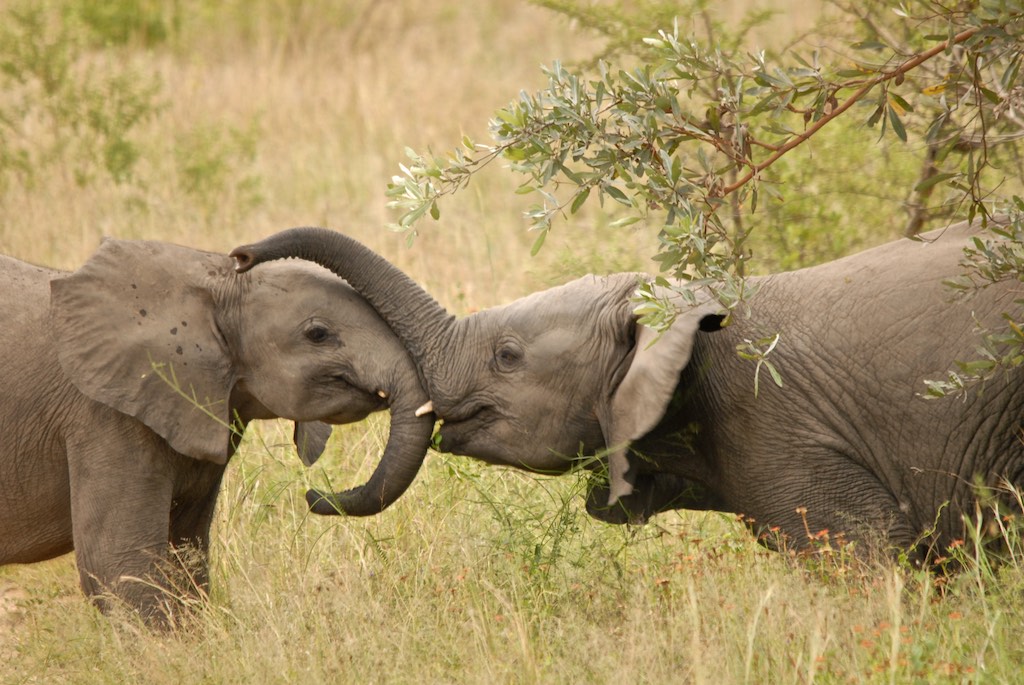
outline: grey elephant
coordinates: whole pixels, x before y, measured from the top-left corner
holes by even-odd
[[[923,236],[924,241],[901,240],[820,266],[754,279],[759,289],[749,314],[724,327],[716,307],[695,294],[699,304],[684,307],[671,329],[660,338],[637,322],[633,300],[640,274],[591,276],[458,320],[383,259],[339,233],[322,229],[292,229],[233,251],[241,270],[259,262],[292,256],[314,260],[347,279],[379,311],[416,359],[441,426],[440,450],[539,472],[565,472],[583,455],[600,455],[590,463],[608,468],[609,480],[590,491],[588,511],[611,522],[642,521],[654,513],[675,508],[713,509],[742,514],[756,530],[792,547],[805,548],[821,530],[844,535],[865,549],[877,542],[921,553],[964,536],[961,515],[974,512],[975,485],[1024,487],[1024,445],[1019,436],[1024,407],[1021,372],[1006,373],[959,400],[922,400],[925,378],[944,378],[953,361],[973,358],[978,342],[975,326],[996,325],[1003,311],[1018,312],[1019,283],[999,283],[957,300],[942,281],[958,274],[963,247],[977,230],[963,224]],[[753,365],[737,357],[737,346],[777,332],[782,337],[771,357],[785,385],[763,382],[758,396],[753,393]]]
[[[412,415],[426,397],[408,353],[372,308],[347,285],[321,267],[306,263],[277,264],[239,275],[229,257],[158,242],[107,240],[77,272],[65,273],[0,256],[1,301],[0,425],[0,564],[36,562],[74,551],[83,590],[107,608],[107,592],[123,600],[155,625],[169,621],[166,587],[176,572],[186,571],[184,590],[195,592],[207,587],[209,533],[221,478],[248,421],[281,416],[296,421],[295,438],[302,460],[311,464],[324,448],[332,424],[354,422],[389,406],[394,413],[389,444],[371,481],[335,498],[342,509],[358,516],[377,513],[396,499],[414,479],[433,429],[433,418]]]

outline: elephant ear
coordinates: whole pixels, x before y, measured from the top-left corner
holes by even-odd
[[[717,330],[723,318],[717,314],[718,306],[705,300],[693,305],[683,302],[679,294],[666,290],[661,293],[680,307],[680,312],[669,330],[660,335],[653,330],[632,320],[635,327],[634,357],[606,409],[598,415],[608,449],[609,489],[608,506],[614,505],[619,499],[632,493],[636,473],[630,473],[630,465],[627,453],[629,444],[650,432],[662,418],[678,384],[679,375],[690,359],[696,335],[699,330]]]
[[[332,426],[319,421],[301,422],[296,421],[294,427],[293,439],[299,458],[305,466],[312,466],[321,456],[332,433]]]
[[[51,282],[51,317],[54,325],[59,362],[72,383],[86,396],[138,419],[165,439],[174,450],[194,458],[225,464],[233,449],[229,396],[235,380],[227,345],[216,324],[212,285],[233,276],[228,257],[163,243],[106,239],[95,254],[76,272]]]

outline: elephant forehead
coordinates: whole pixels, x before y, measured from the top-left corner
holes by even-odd
[[[281,285],[297,283],[322,283],[326,287],[338,287],[342,289],[352,291],[346,281],[325,268],[315,263],[302,260],[278,260],[260,264],[250,272],[255,283],[264,283],[272,285]]]
[[[595,335],[600,331],[608,332],[629,318],[630,298],[638,283],[632,274],[625,278],[587,276],[567,284],[529,295],[505,306],[499,313],[504,327],[521,335],[532,338],[550,330],[559,329],[566,331],[577,339]]]
[[[581,364],[590,365],[593,361],[593,356],[588,350],[599,342],[598,336],[592,335],[581,335],[578,331],[563,327],[554,327],[539,333],[531,343],[527,353],[531,361],[535,363],[545,362],[562,368]]]
[[[641,283],[642,274],[622,273],[605,276],[586,275],[570,282],[528,295],[514,302],[509,306],[527,309],[541,309],[562,312],[584,312],[590,309],[598,309],[619,303],[630,297]]]
[[[329,271],[315,264],[299,261],[280,261],[263,264],[253,270],[253,288],[250,293],[253,297],[271,299],[284,297],[297,302],[298,298],[317,300],[334,305],[343,304],[347,307],[364,308],[372,312],[371,307],[346,282]]]

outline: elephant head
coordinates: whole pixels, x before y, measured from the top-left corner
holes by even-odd
[[[420,410],[432,410],[442,420],[440,450],[539,472],[558,473],[569,470],[578,456],[607,448],[610,479],[609,504],[633,491],[625,447],[658,423],[675,391],[680,370],[686,365],[697,329],[715,330],[722,321],[712,304],[684,308],[672,328],[658,339],[653,331],[638,324],[631,300],[643,275],[590,276],[457,320],[410,279],[378,255],[346,236],[324,229],[298,227],[232,251],[241,271],[268,260],[295,257],[317,262],[349,281],[376,309],[410,350],[432,402]]]
[[[282,417],[296,421],[295,437],[300,456],[308,465],[317,459],[330,433],[330,424],[353,422],[390,405],[393,417],[388,445],[374,474],[366,484],[335,496],[327,505],[353,515],[376,514],[396,500],[417,475],[433,426],[432,416],[414,417],[414,409],[427,400],[413,363],[399,340],[368,304],[343,282],[314,264],[272,263],[246,274],[237,274],[229,257],[159,242],[107,240],[80,270],[51,282],[51,307],[60,364],[79,392],[140,420],[182,454],[224,465],[236,448],[242,430],[251,419]]]

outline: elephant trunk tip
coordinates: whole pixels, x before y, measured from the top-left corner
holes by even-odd
[[[257,263],[254,255],[248,246],[243,246],[233,249],[228,255],[235,260],[235,271],[239,273],[245,272],[252,268]]]
[[[323,493],[315,489],[311,489],[307,491],[305,498],[311,512],[320,515],[343,515],[346,513],[330,494]]]

